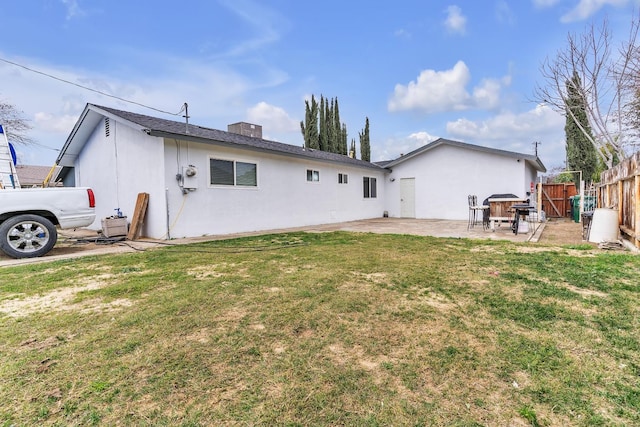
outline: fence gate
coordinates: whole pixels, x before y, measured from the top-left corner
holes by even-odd
[[[571,208],[569,197],[576,195],[577,191],[575,185],[572,183],[557,183],[555,184],[542,184],[542,209],[545,213],[547,217],[557,218],[570,216]]]

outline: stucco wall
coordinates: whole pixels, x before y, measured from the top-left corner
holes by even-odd
[[[531,176],[526,171],[525,161],[480,151],[446,145],[441,145],[392,167],[393,171],[385,182],[386,190],[386,208],[391,216],[396,217],[400,216],[400,183],[402,178],[415,178],[415,208],[416,218],[437,219],[464,220],[468,218],[468,208],[467,195],[476,194],[480,203],[491,194],[504,193],[511,193],[525,198]]]
[[[150,194],[146,220],[142,231],[143,235],[162,237],[165,227],[161,226],[165,203],[164,187],[165,181],[163,172],[164,166],[163,145],[161,139],[149,136],[140,131],[119,123],[114,120],[110,122],[109,136],[105,135],[104,120],[97,125],[75,163],[75,178],[78,186],[88,186],[94,189],[96,197],[96,221],[88,228],[97,230],[101,229],[101,220],[115,214],[118,207],[131,222],[138,193],[145,192]]]
[[[384,209],[384,172],[371,169],[352,167],[257,152],[184,141],[177,147],[175,140],[166,140],[165,145],[165,176],[169,197],[170,237],[211,235],[322,224],[368,218],[381,217]],[[209,161],[212,157],[216,159],[238,161],[257,164],[257,187],[210,186],[209,171]],[[197,190],[183,194],[175,178],[182,166],[193,165],[197,168]],[[377,177],[377,198],[363,198],[363,176]],[[320,174],[320,182],[306,182],[306,169],[318,170]],[[348,174],[348,184],[338,184],[338,173]]]
[[[525,196],[530,199],[531,203],[534,204],[536,203],[535,186],[538,181],[538,175],[537,171],[533,165],[529,163],[527,163],[525,170],[524,186]],[[531,185],[533,182],[534,189],[535,190],[531,191]],[[526,195],[527,192],[533,193],[529,195]]]

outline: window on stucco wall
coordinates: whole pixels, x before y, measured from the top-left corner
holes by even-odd
[[[320,173],[318,170],[307,169],[306,174],[306,180],[309,182],[319,182],[320,178],[319,179]]]
[[[377,179],[374,177],[363,177],[363,198],[377,198]]]
[[[257,164],[254,163],[226,160],[210,158],[210,185],[217,185],[251,187],[257,187]]]

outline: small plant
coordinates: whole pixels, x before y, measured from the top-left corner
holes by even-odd
[[[537,416],[534,410],[534,409],[529,406],[524,406],[519,409],[519,414],[529,422],[532,427],[540,427],[540,425],[537,419]]]
[[[110,384],[108,382],[104,381],[95,381],[90,384],[90,388],[95,392],[100,393],[104,391],[108,388]]]

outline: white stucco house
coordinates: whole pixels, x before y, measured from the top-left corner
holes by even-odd
[[[58,156],[57,163],[63,167],[60,176],[66,185],[91,186],[96,194],[96,221],[90,228],[101,229],[101,219],[113,215],[118,207],[129,219],[133,216],[137,194],[143,192],[149,193],[149,204],[141,235],[158,239],[223,234],[345,221],[382,216],[384,209],[384,178],[387,171],[378,165],[344,156],[242,135],[89,104],[85,108]],[[256,125],[246,125],[250,133],[257,130]]]
[[[377,163],[388,170],[388,176],[385,182],[385,207],[390,216],[417,218],[463,220],[468,218],[468,195],[477,195],[479,204],[492,194],[513,194],[521,198],[535,202],[535,195],[530,197],[537,179],[538,172],[546,172],[546,168],[537,156],[479,146],[440,138],[392,161]]]
[[[141,235],[158,239],[217,235],[339,222],[384,216],[453,219],[467,219],[467,194],[476,193],[481,200],[483,195],[508,192],[524,196],[538,171],[544,171],[544,167],[537,157],[441,139],[392,161],[375,164],[345,156],[262,139],[260,126],[243,123],[229,124],[229,132],[88,104],[79,118],[55,162],[61,167],[58,176],[66,185],[93,187],[96,195],[96,221],[90,228],[100,230],[102,219],[114,215],[117,209],[132,218],[138,193],[149,193],[149,204]]]

